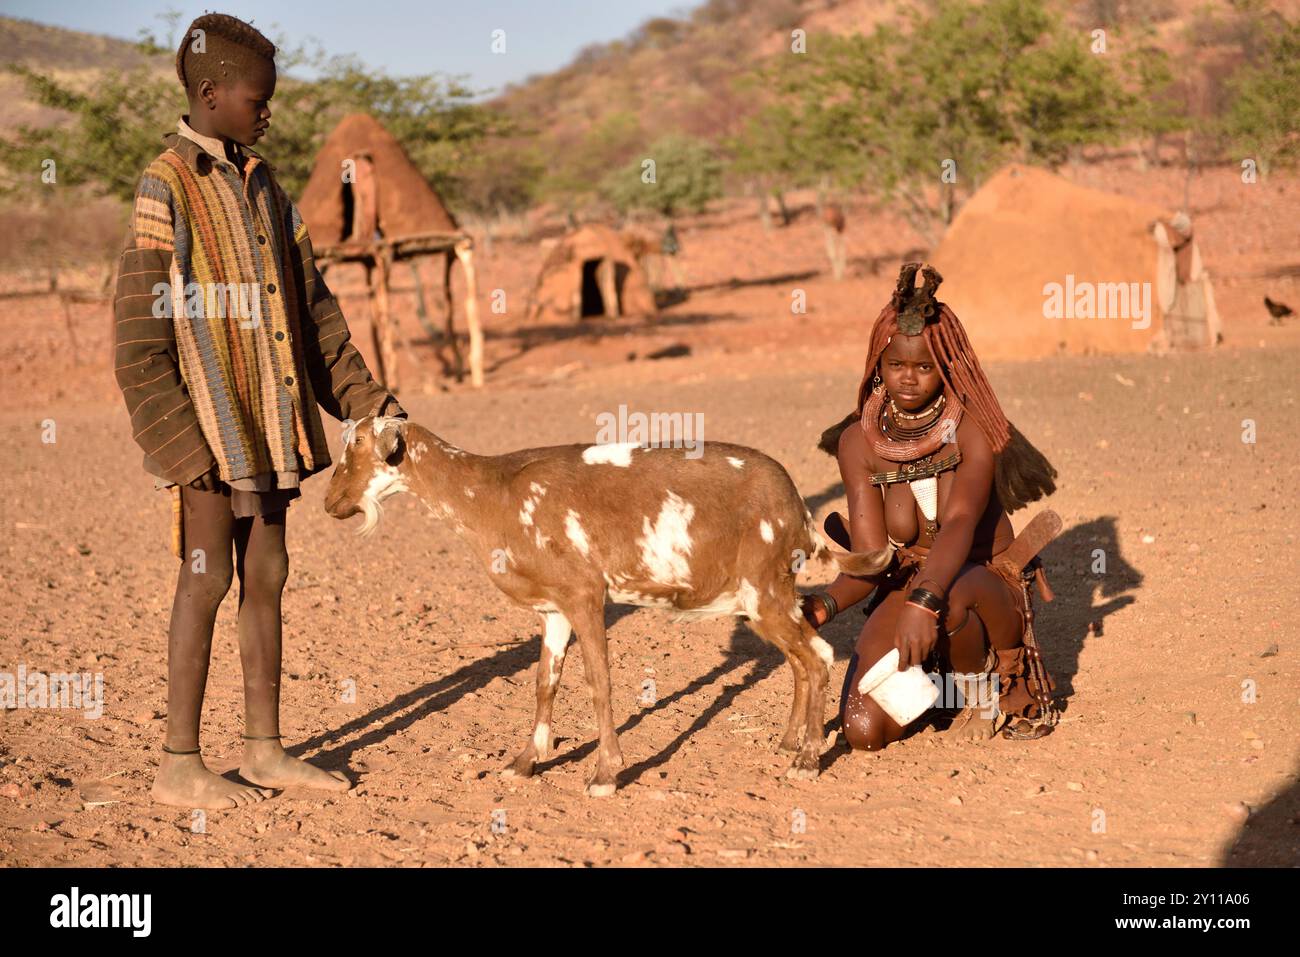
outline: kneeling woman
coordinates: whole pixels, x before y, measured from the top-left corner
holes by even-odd
[[[1029,583],[1036,578],[1043,599],[1051,600],[1036,553],[1059,531],[1059,518],[1047,511],[1015,537],[1007,513],[1054,491],[1055,469],[1006,419],[956,316],[933,296],[942,278],[930,266],[904,265],[893,297],[876,321],[855,411],[823,435],[822,448],[838,457],[849,509],[848,522],[833,512],[825,529],[842,547],[871,554],[879,574],[862,577],[840,575],[824,592],[805,598],[804,613],[816,628],[874,591],[849,669],[841,704],[842,729],[853,749],[878,750],[906,733],[859,684],[866,672],[894,648],[899,652],[899,671],[918,664],[933,674],[951,675],[941,686],[956,688],[964,705],[948,731],[961,738],[1034,737],[1047,733],[1056,718],[1050,696],[1053,686],[1033,639]]]

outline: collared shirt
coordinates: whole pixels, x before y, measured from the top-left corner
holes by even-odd
[[[235,488],[261,490],[296,486],[299,479],[331,465],[317,403],[337,419],[365,417],[391,397],[372,377],[354,346],[342,315],[316,267],[310,241],[299,211],[275,181],[271,166],[254,151],[235,145],[239,166],[227,159],[224,141],[196,133],[182,117],[177,133],[164,136],[165,151],[145,170],[137,187],[130,241],[120,264],[116,302],[116,373],[148,470],[171,483],[186,484],[215,466],[221,479]]]

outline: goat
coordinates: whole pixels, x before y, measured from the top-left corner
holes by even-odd
[[[481,457],[457,448],[417,424],[400,419],[369,417],[344,426],[344,446],[326,495],[326,512],[340,520],[364,512],[363,533],[369,533],[379,521],[383,501],[401,491],[416,494],[434,514],[449,520],[488,568],[494,585],[515,602],[542,614],[543,638],[536,678],[536,715],[531,740],[501,773],[526,778],[553,753],[551,713],[572,630],[577,633],[599,729],[596,769],[585,787],[588,796],[612,795],[623,760],[612,715],[604,608],[606,601],[676,610],[686,620],[737,614],[784,654],[794,674],[794,701],[779,748],[796,752],[788,776],[814,779],[818,773],[831,650],[802,615],[794,580],[805,559],[831,555],[789,475],[779,463],[753,448],[711,442],[698,458],[688,458],[678,450],[634,444],[566,445]],[[883,553],[840,554],[837,561],[850,574],[872,574],[891,558]]]

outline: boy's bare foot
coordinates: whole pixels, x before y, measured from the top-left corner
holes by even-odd
[[[239,773],[246,779],[256,784],[272,788],[304,787],[314,789],[341,792],[349,790],[351,785],[345,776],[335,771],[328,772],[287,754],[278,740],[246,740],[244,756]]]
[[[199,754],[177,755],[164,753],[151,792],[153,799],[159,803],[179,807],[209,809],[231,809],[258,803],[273,795],[271,790],[229,781],[209,770],[204,764]]]

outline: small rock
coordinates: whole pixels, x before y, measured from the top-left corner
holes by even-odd
[[[1085,859],[1090,863],[1096,863],[1099,859],[1099,855],[1097,851],[1093,849],[1088,849],[1085,854]]]
[[[955,806],[962,806],[963,802],[961,797],[957,795],[953,795],[948,799],[948,803]]]
[[[1071,791],[1080,792],[1084,790],[1084,787],[1082,783],[1070,781],[1066,783],[1066,787]]]
[[[1155,536],[1148,534],[1142,534],[1141,539],[1142,543],[1147,544],[1153,544],[1156,540]]]
[[[1231,818],[1239,823],[1244,823],[1249,819],[1251,812],[1250,807],[1242,801],[1224,803],[1223,808],[1224,812]]]
[[[683,855],[687,853],[687,847],[682,843],[670,841],[659,844],[654,848],[655,853],[665,856],[672,855]]]
[[[1250,746],[1257,750],[1261,750],[1265,749],[1265,742],[1262,740],[1257,738],[1250,741]]]
[[[635,851],[624,855],[619,859],[622,864],[629,865],[636,864],[641,862],[645,859],[646,855],[644,851]]]
[[[1198,722],[1196,712],[1184,712],[1184,718],[1186,722],[1191,725],[1196,725]]]
[[[1259,657],[1264,658],[1276,656],[1279,652],[1279,645],[1275,643],[1270,645],[1267,649],[1260,654]]]

